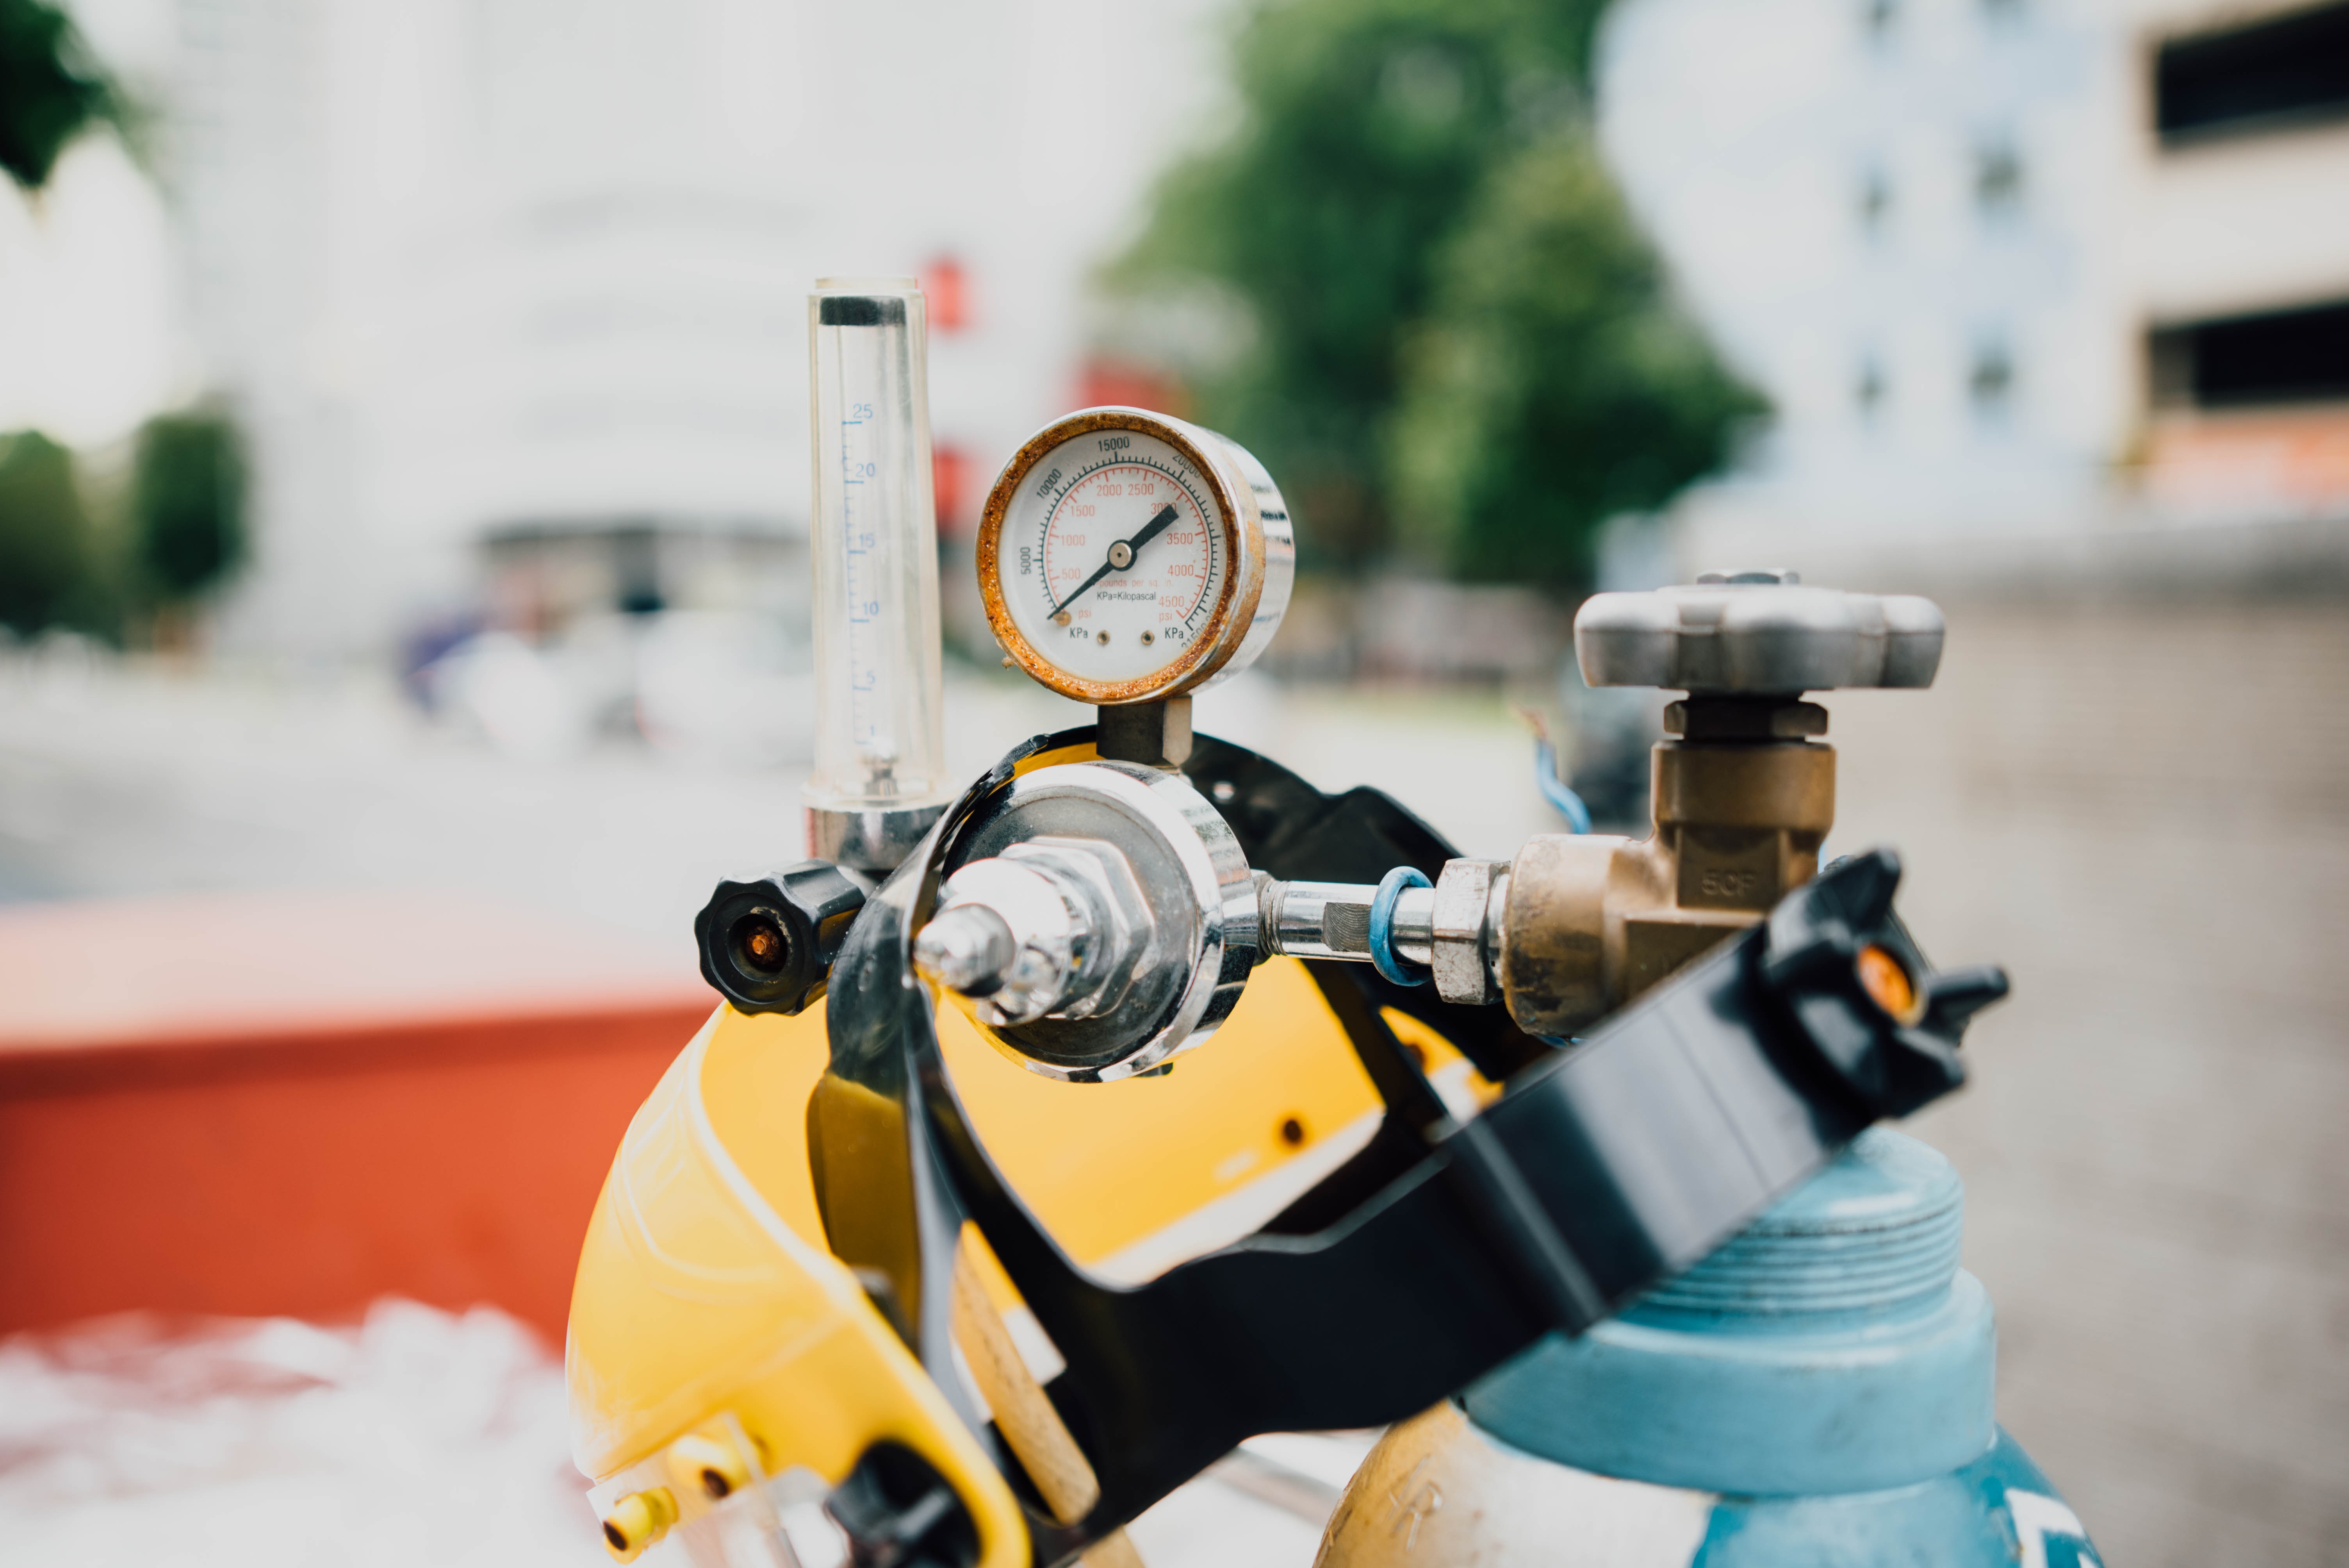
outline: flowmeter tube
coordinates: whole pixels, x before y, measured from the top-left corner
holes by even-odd
[[[941,652],[934,498],[926,395],[925,298],[913,279],[819,279],[809,306],[812,380],[813,631],[817,694],[814,756],[805,791],[811,854],[868,871],[887,871],[902,860],[941,811],[949,793],[944,765]]]

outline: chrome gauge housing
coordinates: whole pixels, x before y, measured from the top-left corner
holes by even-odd
[[[1228,438],[1173,418],[1127,407],[1100,407],[1059,418],[1023,444],[999,478],[984,508],[977,542],[978,583],[993,634],[1009,659],[1050,690],[1096,706],[1140,703],[1184,696],[1247,667],[1270,641],[1287,607],[1294,575],[1295,541],[1285,500],[1261,463]]]

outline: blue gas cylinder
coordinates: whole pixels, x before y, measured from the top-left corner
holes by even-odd
[[[1579,1339],[1547,1338],[1451,1403],[1392,1429],[1357,1474],[1328,1530],[1319,1568],[1367,1568],[1382,1563],[1573,1564],[1578,1568],[1870,1568],[1894,1562],[1923,1568],[2092,1568],[2098,1561],[2078,1518],[1994,1418],[1994,1326],[1982,1284],[1959,1267],[1963,1187],[1947,1160],[1913,1138],[1878,1128],[1703,1263]]]

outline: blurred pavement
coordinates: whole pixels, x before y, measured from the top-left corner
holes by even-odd
[[[413,709],[385,677],[192,676],[165,668],[21,655],[0,664],[0,901],[273,888],[447,888],[554,907],[637,935],[692,970],[691,917],[720,877],[802,855],[799,772],[606,740],[569,758],[513,758]],[[1401,693],[1293,691],[1247,676],[1198,700],[1197,727],[1265,750],[1330,790],[1379,780],[1472,853],[1506,855],[1526,835],[1555,827],[1533,784],[1528,735],[1497,697],[1436,690]],[[1091,721],[1091,711],[1015,678],[956,672],[947,689],[947,745],[957,772],[973,777],[1021,738]]]
[[[2003,962],[2015,992],[1970,1035],[1973,1086],[1911,1128],[1952,1157],[1969,1184],[1967,1264],[1986,1283],[2000,1315],[2000,1418],[2064,1490],[2111,1563],[2139,1568],[2349,1563],[2349,619],[2340,600],[2138,597],[2018,603],[1945,598],[1951,636],[1933,691],[1842,694],[1826,699],[1839,756],[1841,814],[1831,849],[1898,844],[1909,868],[1903,911],[1937,962]]]

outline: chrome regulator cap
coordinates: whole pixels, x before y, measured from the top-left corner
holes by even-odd
[[[1150,1070],[1207,1037],[1234,1006],[1258,952],[1256,885],[1228,825],[1178,772],[1124,762],[1094,761],[1044,768],[1013,780],[975,820],[950,854],[936,915],[915,934],[914,966],[929,982],[975,999],[979,1026],[1041,1075],[1088,1082]]]

